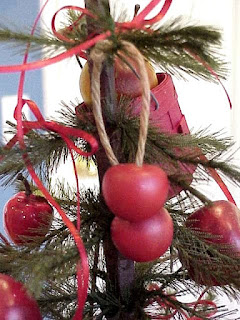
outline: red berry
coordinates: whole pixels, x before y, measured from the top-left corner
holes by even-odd
[[[162,208],[159,213],[148,219],[138,222],[130,222],[117,217],[113,219],[111,227],[111,235],[113,242],[122,255],[132,260],[139,262],[146,262],[154,260],[164,254],[171,244],[173,237],[173,223],[171,217],[166,209]]]
[[[44,197],[39,196],[31,194],[27,196],[25,192],[19,192],[9,200],[6,204],[4,208],[4,217],[5,229],[11,239],[14,243],[19,245],[25,243],[29,243],[34,240],[26,237],[44,237],[49,230],[52,222],[53,216],[53,209],[49,204]]]
[[[21,283],[16,281],[11,277],[7,275],[0,274],[0,319],[3,320],[17,319],[18,320],[43,320],[39,310],[38,306],[36,302],[28,293],[24,287]]]
[[[161,168],[157,166],[145,164],[142,167],[132,163],[128,164],[121,164],[113,166],[107,170],[104,176],[102,186],[103,195],[107,205],[115,215],[127,220],[135,222],[150,218],[154,215],[156,215],[163,206],[167,198],[169,185],[166,173]]]

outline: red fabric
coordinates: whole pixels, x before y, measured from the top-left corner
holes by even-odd
[[[170,75],[166,73],[158,73],[157,76],[159,83],[156,87],[151,90],[159,104],[159,107],[156,111],[155,101],[151,100],[150,120],[153,125],[158,128],[163,132],[174,134],[189,134],[190,132],[185,119],[178,102],[178,98],[172,79]],[[192,180],[192,175],[196,168],[196,165],[187,165],[179,162],[177,167],[170,163],[166,164],[158,163],[166,172],[169,177],[175,175],[179,175],[179,168],[181,171],[181,175],[186,175],[187,182],[190,184]],[[176,184],[171,184],[170,187],[168,198],[171,198],[177,195],[177,194],[184,189]],[[137,97],[132,104],[132,112],[137,115],[140,113],[141,107],[141,97]],[[174,151],[176,155],[180,156],[189,153],[189,149],[185,148],[180,149],[175,148]]]
[[[182,113],[178,102],[178,98],[172,79],[170,75],[165,73],[158,73],[157,75],[159,83],[156,87],[151,90],[159,104],[159,108],[156,110],[155,102],[152,99],[151,104],[150,120],[152,124],[158,128],[163,132],[175,134],[188,134],[190,133],[185,117]],[[215,169],[209,168],[209,173],[217,183],[221,189],[228,200],[236,205],[236,203],[233,198],[229,190]],[[190,165],[180,164],[180,168],[182,169],[182,173],[188,174],[189,178],[189,185],[193,179],[189,176],[192,175],[196,169],[196,165]],[[141,95],[133,100],[132,105],[132,110],[133,114],[139,114],[141,109],[142,101]],[[173,197],[180,192],[182,188],[175,186],[171,186],[169,194],[169,198]],[[173,166],[169,165],[164,167],[168,175],[173,174],[176,169],[174,170]],[[177,155],[182,156],[180,154],[189,153],[189,149],[187,147],[176,151]],[[202,155],[200,160],[208,161],[206,157]]]
[[[190,133],[184,116],[181,111],[178,101],[178,97],[171,77],[168,73],[158,73],[157,76],[159,83],[156,87],[151,90],[159,104],[159,108],[155,111],[155,104],[153,100],[151,102],[151,106],[150,119],[151,123],[163,131],[170,133]],[[132,106],[135,114],[139,114],[141,109],[142,101],[141,95],[133,100]]]

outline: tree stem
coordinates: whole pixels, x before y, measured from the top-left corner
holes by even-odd
[[[106,260],[106,264],[108,276],[111,286],[118,298],[122,300],[125,291],[130,289],[133,283],[135,270],[133,261],[125,258],[119,253],[113,244],[110,235],[104,240],[104,251]],[[114,67],[112,61],[106,61],[103,67],[101,78],[101,97],[108,109],[108,115],[110,111],[111,118],[115,118],[116,106],[115,79],[114,74]],[[96,154],[100,184],[101,185],[103,177],[106,171],[111,166],[102,147],[100,145],[100,149]],[[107,7],[109,11],[109,0],[85,0],[86,7],[90,10],[93,8],[97,8],[99,12],[103,12],[103,14]],[[132,315],[124,312],[124,314],[120,312],[117,316],[106,319],[113,320],[121,319],[128,320],[132,319]],[[88,32],[90,33],[94,30],[95,34],[97,32],[96,25],[90,18],[88,21]],[[89,66],[90,74],[91,76],[91,61],[89,61]]]
[[[17,179],[23,182],[25,188],[25,192],[26,196],[30,196],[32,193],[30,185],[25,177],[23,177],[23,176],[20,172],[17,177]]]

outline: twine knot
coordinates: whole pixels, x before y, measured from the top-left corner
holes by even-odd
[[[103,119],[101,107],[100,84],[100,77],[104,60],[106,59],[107,53],[113,46],[112,42],[108,40],[104,40],[97,43],[91,51],[90,56],[93,62],[93,65],[91,81],[91,89],[93,112],[100,140],[111,165],[116,165],[119,163],[112,149],[105,127]],[[136,47],[131,43],[126,41],[122,41],[122,50],[127,51],[128,55],[134,57],[139,67],[139,79],[142,91],[142,107],[140,115],[140,127],[138,145],[135,162],[137,166],[142,166],[145,152],[145,148],[147,137],[150,108],[150,86],[147,72],[144,59],[142,55]]]

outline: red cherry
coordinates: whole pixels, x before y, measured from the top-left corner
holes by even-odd
[[[167,198],[169,185],[166,173],[161,168],[157,166],[145,164],[142,166],[138,166],[135,164],[126,163],[128,164],[120,164],[109,168],[104,176],[102,186],[103,195],[107,205],[115,215],[127,220],[135,222],[148,218],[159,212]]]
[[[132,260],[139,262],[146,262],[154,260],[164,254],[171,244],[173,236],[173,223],[171,217],[166,209],[162,208],[159,213],[148,219],[138,222],[132,222],[116,217],[113,219],[111,227],[111,235],[113,242],[122,255]]]
[[[199,231],[204,233],[203,239],[207,242],[215,244],[224,245],[216,249],[226,255],[240,257],[240,210],[231,202],[223,200],[219,200],[214,202],[211,204],[202,208],[189,216],[186,222],[187,227],[193,230]],[[207,264],[209,272],[207,275],[205,273],[197,272],[191,262],[188,268],[190,277],[198,283],[206,285],[224,285],[228,283],[226,279],[219,281],[211,275],[211,270],[213,271],[217,268],[211,262],[211,257],[210,255],[208,261],[199,261],[200,264]],[[227,266],[222,266],[222,270],[227,276],[230,267],[226,265]],[[209,235],[215,236],[213,238]]]
[[[12,241],[16,244],[20,245],[24,243],[29,243],[33,241],[33,239],[26,239],[23,237],[44,237],[49,230],[53,217],[53,209],[49,204],[44,197],[39,196],[31,194],[27,196],[25,192],[19,192],[9,200],[6,204],[4,208],[4,219],[5,229]]]
[[[28,293],[24,287],[21,283],[16,281],[11,277],[7,275],[0,274],[0,320],[8,320],[12,319],[21,320],[41,320],[42,318],[38,306],[36,302]]]

